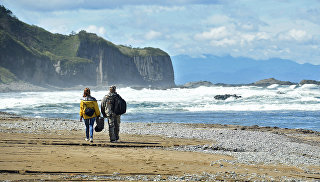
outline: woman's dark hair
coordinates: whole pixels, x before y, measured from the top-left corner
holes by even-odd
[[[85,97],[90,96],[90,89],[89,88],[85,88],[84,90],[83,97]]]

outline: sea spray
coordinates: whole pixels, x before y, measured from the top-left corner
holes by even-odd
[[[274,84],[268,87],[247,86],[237,87],[222,87],[218,86],[212,87],[184,88],[186,89],[177,88],[162,90],[145,89],[119,88],[118,93],[127,101],[128,107],[127,113],[122,118],[122,122],[177,122],[200,123],[213,123],[228,124],[251,125],[272,126],[292,128],[303,128],[307,129],[320,130],[320,87],[316,85],[290,86],[282,86]],[[82,90],[75,90],[74,91],[30,92],[1,93],[2,103],[0,106],[0,111],[15,113],[26,116],[75,119],[79,119],[79,104],[82,97]],[[235,94],[242,97],[238,98],[231,97],[225,100],[218,100],[213,97],[223,94]],[[102,91],[92,90],[92,94],[97,100],[101,100],[106,93],[107,95],[107,90]]]

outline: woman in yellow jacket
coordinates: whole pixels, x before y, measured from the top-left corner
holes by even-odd
[[[80,103],[80,122],[81,120],[81,123],[83,118],[85,123],[86,129],[86,136],[85,140],[88,141],[93,142],[93,127],[96,117],[99,117],[100,115],[100,111],[96,99],[90,95],[90,91],[89,87],[84,89],[83,98]],[[90,140],[89,138],[90,136]]]

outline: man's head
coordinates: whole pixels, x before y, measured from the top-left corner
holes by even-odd
[[[113,85],[109,87],[109,91],[112,93],[116,92],[116,87],[117,86]]]

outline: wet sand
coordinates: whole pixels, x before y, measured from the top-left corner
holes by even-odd
[[[159,180],[189,180],[193,181],[197,180],[210,181],[214,180],[239,181],[259,181],[263,180],[272,181],[281,181],[285,179],[293,179],[305,181],[320,181],[320,165],[303,167],[317,172],[311,173],[296,166],[283,165],[281,164],[276,165],[260,164],[252,165],[240,163],[228,163],[234,158],[228,155],[210,154],[198,152],[192,152],[172,150],[172,147],[185,146],[210,145],[213,141],[194,139],[186,139],[152,135],[143,135],[121,134],[121,143],[109,143],[107,132],[95,133],[94,138],[94,142],[90,143],[84,140],[84,130],[74,131],[55,130],[51,132],[25,133],[17,128],[15,130],[7,128],[2,124],[0,135],[0,180],[41,180],[60,181],[83,180],[104,181],[108,180],[127,181],[134,180],[138,181]],[[248,130],[271,130],[266,132],[277,132],[282,135],[289,135],[299,142],[309,143],[313,145],[319,145],[320,138],[319,134],[305,131],[270,128],[250,127],[244,128],[238,126],[226,125],[195,125],[194,127],[208,128],[215,127],[222,127],[231,129]],[[28,121],[33,122],[33,118],[8,117],[6,118],[1,118],[0,122],[13,123],[18,123],[22,121]]]

